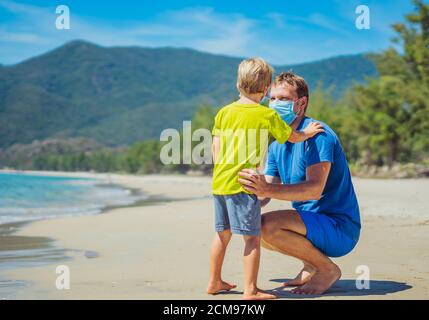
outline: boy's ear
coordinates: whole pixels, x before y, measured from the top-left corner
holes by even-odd
[[[238,82],[236,84],[236,88],[239,93],[240,98],[241,97],[241,93]]]

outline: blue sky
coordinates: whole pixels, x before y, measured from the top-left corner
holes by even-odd
[[[228,0],[199,1],[183,0],[66,0],[56,1],[40,0],[36,1],[28,0],[16,1],[0,0],[0,64],[13,64],[50,50],[74,39],[83,39],[105,46],[187,47],[208,52],[233,56],[260,56],[275,64],[287,64],[311,61],[339,55],[383,50],[390,45],[390,40],[394,35],[390,27],[392,23],[403,21],[404,15],[413,9],[410,0],[319,0],[280,1],[276,0]],[[71,30],[57,30],[55,26],[56,13],[55,8],[59,5],[66,5],[70,8]],[[371,28],[367,30],[359,30],[355,27],[356,7],[362,3],[370,8],[370,18]]]

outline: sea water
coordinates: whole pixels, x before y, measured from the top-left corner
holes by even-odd
[[[125,189],[109,184],[102,180],[86,178],[77,178],[15,173],[0,173],[0,225],[9,223],[30,221],[44,219],[77,215],[96,214],[101,212],[104,207],[115,206],[128,205],[138,200],[139,196],[133,195],[130,190]]]

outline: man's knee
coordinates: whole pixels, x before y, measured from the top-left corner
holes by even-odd
[[[300,216],[296,211],[292,210],[284,210],[282,211],[273,211],[262,214],[261,230],[262,228],[262,237],[266,242],[270,242],[278,236],[278,234],[284,231],[291,231],[306,236],[306,227],[302,220]]]
[[[264,240],[264,238],[261,238],[261,246],[266,249],[273,251],[277,251],[277,249],[269,243]]]

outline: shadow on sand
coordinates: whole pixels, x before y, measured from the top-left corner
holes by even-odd
[[[269,291],[281,298],[312,298],[329,296],[344,297],[353,297],[364,296],[383,295],[403,291],[412,288],[412,286],[402,282],[383,280],[370,280],[370,289],[356,289],[356,280],[345,279],[337,281],[329,290],[322,295],[302,295],[294,294],[289,291],[292,287],[288,287],[280,286]],[[276,282],[281,284],[291,279],[271,279],[270,281]]]

